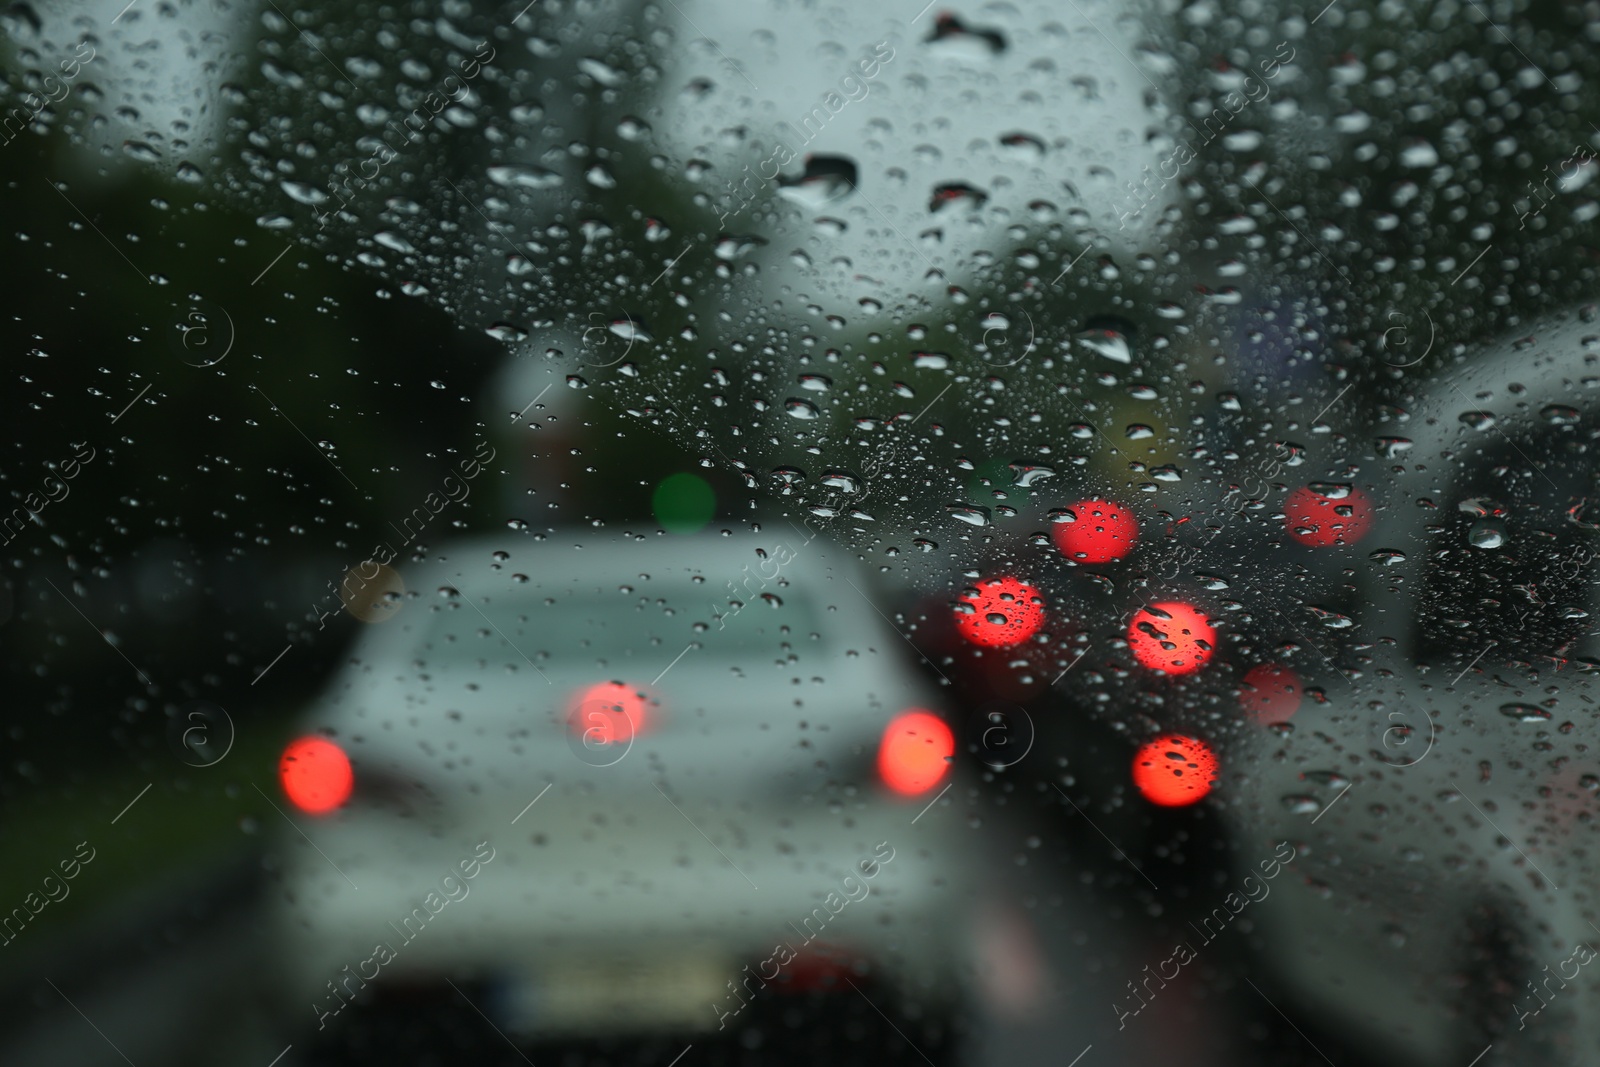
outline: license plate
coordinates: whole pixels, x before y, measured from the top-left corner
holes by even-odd
[[[694,1030],[715,1029],[719,1020],[715,1005],[729,996],[726,983],[735,978],[738,967],[729,960],[698,956],[690,958],[607,958],[575,957],[542,961],[532,970],[502,979],[494,1000],[508,1028],[522,1032],[611,1033],[619,1031]]]

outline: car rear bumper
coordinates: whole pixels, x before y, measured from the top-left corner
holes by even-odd
[[[305,827],[314,843],[287,837],[283,898],[272,919],[283,950],[282,990],[287,998],[336,1008],[335,993],[355,993],[367,982],[425,983],[460,978],[497,990],[497,1015],[513,1028],[551,1032],[605,1032],[636,1029],[714,1030],[740,994],[761,987],[791,952],[813,960],[821,946],[834,946],[891,984],[935,999],[949,997],[966,959],[969,861],[960,850],[970,845],[947,811],[917,817],[922,805],[870,804],[844,815],[814,810],[702,817],[695,822],[663,798],[631,809],[564,800],[553,794],[498,831],[431,833],[415,823],[368,810]],[[476,857],[491,857],[464,876],[459,863]]]

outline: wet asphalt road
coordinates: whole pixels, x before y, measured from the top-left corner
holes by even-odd
[[[1266,1007],[1244,979],[1253,972],[1245,937],[1219,941],[1135,1016],[1120,1017],[1117,1005],[1131,1003],[1127,984],[1170,953],[1171,915],[1153,919],[1136,884],[1166,881],[1170,893],[1194,874],[1147,863],[1137,869],[1074,810],[1015,780],[985,820],[972,820],[985,852],[983,887],[976,903],[978,975],[965,1019],[919,1020],[899,1012],[869,984],[858,993],[780,1000],[724,1034],[515,1046],[467,1000],[479,1002],[475,988],[416,995],[402,989],[376,994],[338,1025],[318,1034],[309,1011],[281,1019],[267,1009],[272,946],[265,932],[264,907],[275,887],[258,853],[154,879],[93,920],[64,932],[40,928],[7,947],[0,1010],[0,1062],[10,1067],[98,1067],[102,1065],[292,1067],[538,1064],[715,1067],[839,1061],[869,1063],[1116,1067],[1171,1062],[1200,1067],[1261,1063],[1379,1067],[1306,1018],[1284,1019]],[[1258,987],[1271,977],[1254,970]]]

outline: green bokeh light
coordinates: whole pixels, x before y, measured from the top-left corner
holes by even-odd
[[[663,528],[672,533],[693,533],[703,528],[714,519],[716,504],[716,493],[704,479],[689,473],[677,473],[668,477],[658,484],[653,493],[652,506],[655,516]]]

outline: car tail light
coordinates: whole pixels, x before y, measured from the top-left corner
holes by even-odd
[[[588,747],[631,743],[635,735],[646,731],[649,718],[649,700],[644,692],[619,682],[606,682],[591,686],[577,694],[572,703],[568,718],[570,728]]]
[[[1138,610],[1129,626],[1127,640],[1137,661],[1145,667],[1172,675],[1190,674],[1198,670],[1210,660],[1216,649],[1216,631],[1202,611],[1186,603],[1171,601],[1143,606]]]
[[[1076,518],[1074,522],[1056,524],[1053,529],[1053,539],[1058,549],[1069,558],[1082,563],[1099,564],[1120,560],[1130,552],[1138,539],[1138,521],[1120,504],[1099,498],[1077,502],[1069,509]]]
[[[1141,747],[1134,757],[1132,771],[1135,785],[1147,800],[1164,807],[1184,806],[1199,801],[1209,793],[1217,777],[1219,762],[1211,747],[1202,740],[1181,735],[1172,734],[1159,737]]]
[[[861,955],[843,946],[818,941],[803,946],[795,958],[782,968],[773,985],[779,992],[795,994],[843,989],[843,981],[853,972],[860,974],[865,961]]]
[[[1286,722],[1298,709],[1302,700],[1303,684],[1296,672],[1281,664],[1270,662],[1256,665],[1243,675],[1238,698],[1243,712],[1258,723],[1264,725]]]
[[[891,721],[883,733],[878,756],[878,772],[884,784],[894,792],[908,796],[924,793],[939,783],[948,772],[955,747],[953,732],[941,719],[926,711],[912,710],[901,714]]]
[[[304,737],[291,742],[281,757],[278,770],[280,783],[287,798],[300,810],[309,814],[326,814],[342,806],[350,797],[353,787],[353,773],[348,757],[338,745],[321,737]]]
[[[1373,521],[1373,506],[1368,497],[1355,487],[1316,484],[1298,488],[1287,496],[1284,506],[1286,530],[1289,536],[1301,544],[1313,547],[1353,544],[1365,535]]]
[[[1034,635],[1043,625],[1045,618],[1044,598],[1036,589],[1014,577],[1002,576],[984,581],[962,593],[955,606],[955,625],[963,637],[974,644],[985,647],[1003,648],[1019,645]]]

